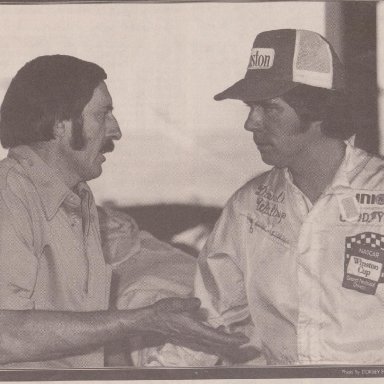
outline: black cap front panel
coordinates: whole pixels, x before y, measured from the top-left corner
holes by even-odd
[[[292,65],[295,48],[296,34],[296,30],[292,29],[283,29],[281,30],[277,30],[262,32],[255,39],[246,74],[244,79],[278,80],[292,81]]]

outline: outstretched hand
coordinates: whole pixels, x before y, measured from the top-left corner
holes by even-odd
[[[200,307],[200,300],[196,298],[167,298],[159,301],[151,306],[151,315],[153,322],[154,329],[152,331],[162,334],[166,339],[170,343],[187,347],[191,349],[201,351],[218,356],[234,363],[243,363],[254,358],[259,354],[257,350],[249,346],[242,346],[250,341],[246,336],[241,333],[228,334],[221,329],[215,329],[192,317]]]

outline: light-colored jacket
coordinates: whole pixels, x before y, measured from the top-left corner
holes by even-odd
[[[293,183],[288,170],[275,168],[252,180],[235,193],[226,206],[198,260],[199,267],[195,283],[195,293],[202,301],[211,324],[230,327],[239,322],[249,323],[244,329],[253,337],[252,343],[260,349],[267,364],[384,364],[384,280],[383,276],[384,252],[384,161],[348,144],[345,157],[332,183],[313,205]]]

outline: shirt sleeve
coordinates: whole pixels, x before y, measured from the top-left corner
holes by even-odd
[[[245,262],[246,242],[244,236],[247,230],[239,219],[239,214],[236,209],[236,202],[233,197],[227,204],[222,213],[198,258],[198,266],[194,284],[194,295],[200,298],[202,302],[202,307],[206,313],[207,321],[213,326],[217,327],[223,325],[228,329],[232,324],[242,322],[250,316],[245,287],[245,281],[244,272],[246,261]]]
[[[116,210],[103,207],[97,206],[97,210],[99,222],[99,226],[103,253],[105,259],[112,267],[116,268],[130,258],[140,251],[139,229],[135,221],[126,213]]]
[[[38,261],[35,249],[36,245],[33,238],[32,221],[27,209],[20,199],[8,188],[0,190],[0,309],[15,310],[25,310],[34,308],[33,292],[36,281]]]
[[[260,350],[261,346],[259,335],[250,315],[245,285],[246,281],[247,248],[246,235],[249,231],[246,220],[242,220],[242,212],[237,205],[236,195],[234,195],[225,206],[222,213],[199,256],[197,270],[194,283],[194,295],[202,301],[201,307],[208,324],[215,328],[223,325],[228,333],[240,332],[249,337],[250,341],[248,345]],[[251,365],[265,365],[265,359],[261,354],[253,359],[242,364]],[[234,365],[230,362],[221,360],[220,365]]]

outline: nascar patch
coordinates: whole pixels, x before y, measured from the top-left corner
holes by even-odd
[[[384,282],[383,266],[384,262],[384,235],[371,232],[364,232],[350,237],[346,237],[345,248],[344,277],[342,285],[345,288],[354,290],[366,294],[375,295],[378,284]]]

